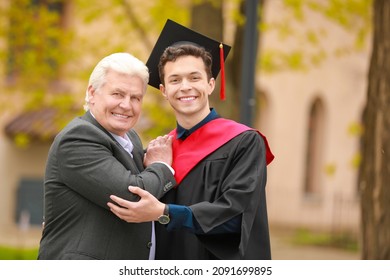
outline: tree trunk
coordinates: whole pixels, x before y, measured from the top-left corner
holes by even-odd
[[[390,259],[390,111],[390,1],[386,0],[374,0],[373,13],[374,13],[373,20],[374,31],[373,36],[373,46],[370,69],[369,70],[369,80],[367,96],[367,103],[363,117],[363,121],[365,130],[362,140],[362,162],[359,175],[359,186],[361,194],[362,228],[362,259]]]

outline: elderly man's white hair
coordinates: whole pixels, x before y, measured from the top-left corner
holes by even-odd
[[[144,94],[146,91],[147,85],[149,81],[149,72],[147,66],[141,61],[132,55],[128,53],[115,53],[110,55],[103,58],[95,67],[91,74],[86,92],[84,109],[85,111],[89,110],[89,99],[88,88],[90,85],[96,90],[97,90],[104,85],[106,73],[110,70],[139,77],[141,78],[144,84]]]

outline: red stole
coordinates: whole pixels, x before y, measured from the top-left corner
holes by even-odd
[[[200,161],[236,136],[247,130],[253,130],[253,129],[242,124],[223,118],[218,118],[207,123],[195,131],[189,136],[184,141],[176,138],[177,134],[176,129],[172,130],[169,134],[174,136],[173,143],[173,162],[172,166],[175,171],[175,178],[178,185],[182,180]],[[263,138],[266,146],[266,159],[267,165],[275,158],[269,147],[266,137],[256,130]]]

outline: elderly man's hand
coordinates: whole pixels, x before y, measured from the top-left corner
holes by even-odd
[[[144,161],[144,165],[145,167],[155,162],[163,162],[169,165],[170,167],[172,164],[172,145],[173,137],[168,135],[164,135],[166,136],[160,136],[150,142],[147,148],[147,151],[145,155]]]

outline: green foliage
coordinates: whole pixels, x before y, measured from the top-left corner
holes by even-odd
[[[35,248],[27,249],[10,247],[0,246],[0,260],[36,260],[38,255],[38,248]]]
[[[177,0],[168,1],[164,0],[156,0],[153,5],[149,9],[149,13],[152,17],[159,27],[158,30],[161,30],[165,22],[168,18],[178,22],[184,25],[188,25],[190,22],[190,0],[189,2]]]
[[[348,133],[349,135],[354,136],[360,137],[363,133],[363,125],[361,123],[353,122],[348,126]]]
[[[10,20],[8,27],[8,40],[10,48],[7,50],[9,59],[8,64],[10,74],[17,76],[18,79],[27,81],[30,86],[40,87],[49,80],[54,80],[57,76],[57,69],[64,61],[60,46],[65,45],[67,37],[61,28],[61,18],[58,12],[60,8],[53,9],[60,6],[53,6],[62,1],[52,1],[47,5],[32,4],[28,1],[18,0],[12,2],[9,8]]]
[[[18,133],[18,134],[14,136],[14,143],[20,148],[26,148],[31,143],[31,139],[30,139],[29,135],[28,135],[24,133]]]
[[[278,71],[278,65],[276,61],[276,57],[279,55],[277,53],[271,50],[266,52],[265,52],[262,54],[260,62],[261,62],[260,66],[262,70],[269,73],[273,73]]]
[[[352,122],[348,127],[347,131],[348,135],[353,136],[351,137],[356,137],[360,138],[363,134],[364,129],[362,123]],[[362,155],[360,151],[359,149],[359,151],[355,153],[350,161],[350,165],[355,169],[358,169],[361,163],[362,159]]]
[[[217,3],[209,0],[173,1],[158,0],[154,1],[118,0],[98,1],[76,0],[72,2],[72,26],[65,25],[63,19],[53,7],[65,1],[58,0],[40,1],[41,5],[31,5],[32,0],[14,0],[0,9],[0,58],[6,62],[5,70],[8,81],[3,92],[16,98],[7,104],[0,105],[9,111],[20,110],[20,105],[26,110],[32,110],[44,107],[57,107],[60,112],[73,111],[74,107],[81,107],[83,102],[85,87],[76,86],[71,88],[67,84],[81,84],[86,86],[89,74],[97,60],[109,53],[120,51],[128,51],[145,61],[166,19],[170,18],[185,25],[190,25],[192,6],[204,2]],[[307,26],[302,32],[294,23],[303,25],[307,19],[307,11],[318,14],[339,25],[356,36],[355,47],[363,47],[366,38],[371,26],[371,8],[372,0],[333,0],[325,1],[303,0],[283,0],[281,4],[284,11],[280,16],[258,26],[262,32],[274,32],[280,42],[281,48],[264,49],[259,56],[258,67],[269,73],[288,70],[305,71],[311,67],[320,65],[332,52],[321,45],[327,35],[326,26]],[[146,139],[165,133],[175,126],[170,108],[151,98],[144,102],[144,115],[150,119],[144,133]],[[238,9],[242,0],[230,0],[223,3],[231,8],[227,17],[237,25],[244,25],[245,17]],[[341,46],[332,51],[336,55],[345,55],[351,51],[350,47]],[[91,26],[100,32],[79,32],[78,23],[87,29]],[[64,119],[55,121],[60,124],[59,129],[72,117],[68,114],[64,114]],[[296,45],[289,49],[282,48],[286,40],[294,41]],[[19,143],[27,143],[25,137],[19,137]],[[115,27],[107,28],[105,23],[110,21]],[[10,49],[3,42],[9,42]],[[139,133],[143,133],[142,126]]]
[[[319,65],[328,57],[325,51],[321,49],[320,49],[315,53],[311,54],[310,61],[312,65],[317,66]]]
[[[311,245],[325,247],[330,247],[349,250],[355,252],[359,250],[358,241],[356,237],[348,233],[333,233],[335,234],[327,233],[320,233],[312,232],[306,229],[298,229],[295,233],[292,239],[293,243],[301,245]]]
[[[304,71],[310,68],[320,65],[327,58],[331,55],[341,56],[364,49],[367,45],[367,37],[371,30],[372,4],[372,0],[331,0],[327,1],[309,0],[283,0],[283,4],[279,8],[283,9],[279,17],[270,20],[260,26],[262,32],[274,33],[280,42],[282,48],[264,49],[259,59],[262,70],[269,73],[292,70],[297,71]],[[347,40],[342,45],[330,48],[326,40],[329,39],[326,31],[329,24],[333,24],[341,28],[355,39]],[[313,22],[314,17],[325,19],[323,26],[318,24],[318,20]],[[284,42],[289,42],[290,49],[284,49]]]
[[[167,11],[167,17],[186,23],[189,17],[189,9],[179,1],[160,1],[151,5],[147,3],[137,3],[136,9],[132,0],[124,0],[98,1],[92,5],[90,1],[82,0],[77,0],[73,2],[75,24],[80,22],[85,26],[92,25],[101,26],[101,32],[85,35],[78,34],[78,29],[70,29],[63,25],[61,17],[56,9],[52,9],[50,5],[63,2],[58,0],[41,1],[41,5],[31,4],[32,0],[16,0],[0,12],[2,25],[0,39],[9,44],[12,48],[7,48],[0,44],[0,56],[6,58],[5,73],[9,82],[5,84],[4,92],[19,102],[5,99],[8,104],[0,105],[10,111],[32,111],[44,108],[55,108],[59,112],[52,120],[59,130],[72,118],[82,113],[81,107],[83,103],[85,88],[91,71],[97,60],[110,53],[125,51],[130,52],[142,59],[135,48],[128,42],[137,41],[139,50],[151,49],[152,45],[137,27],[137,23],[151,34],[154,30],[158,32],[162,26],[148,24],[137,14],[135,18],[130,17],[139,9],[155,11],[157,17],[165,22],[165,17],[161,17],[161,11]],[[32,141],[29,135],[22,133],[14,136],[15,143],[20,147],[27,147]],[[153,127],[145,133],[148,138],[156,135],[157,131],[166,131],[165,122],[159,123],[152,119]],[[105,30],[101,22],[106,21],[108,17],[115,27],[115,33],[112,28]],[[69,87],[68,84],[82,84],[81,91],[77,91],[78,87]],[[145,104],[144,111],[155,107],[152,99],[152,104]],[[166,5],[172,5],[173,9],[167,9]],[[75,111],[75,107],[81,109]],[[140,40],[135,38],[139,35]],[[152,112],[152,116],[157,115]]]
[[[304,18],[304,14],[303,9],[306,1],[304,0],[284,0],[284,5],[292,11],[294,16],[297,20],[303,20]]]
[[[356,37],[355,43],[356,47],[360,48],[364,46],[364,41],[371,29],[372,5],[372,0],[332,0],[328,1],[327,5],[312,1],[308,4],[312,9],[317,11],[323,14],[330,20],[335,22],[343,27],[347,30],[351,32],[355,33]]]
[[[18,110],[22,108],[28,110],[41,107],[47,105],[48,101],[51,96],[48,92],[53,91],[53,84],[58,80],[61,67],[63,66],[67,59],[66,52],[66,47],[72,35],[64,29],[62,19],[60,14],[63,10],[62,1],[58,0],[44,1],[38,1],[34,2],[26,0],[14,0],[6,7],[1,15],[4,25],[4,33],[1,34],[3,39],[7,41],[7,47],[0,48],[0,55],[4,58],[4,74],[8,77],[3,92],[18,100]],[[8,108],[11,112],[13,109],[12,104]],[[55,91],[60,91],[57,87]]]
[[[332,176],[336,173],[337,167],[334,163],[329,163],[324,166],[324,171],[327,176]]]
[[[231,0],[232,4],[236,7],[237,7],[236,9],[232,9],[231,14],[230,16],[233,21],[238,26],[243,26],[245,22],[245,15],[241,13],[239,9],[238,8],[242,0]],[[261,24],[259,27],[260,28]]]
[[[282,56],[287,63],[288,67],[291,69],[304,69],[305,67],[304,63],[303,62],[303,53],[300,51],[293,51],[293,52],[286,54],[285,54]]]
[[[351,163],[352,168],[357,169],[359,168],[362,161],[362,155],[360,151],[356,153],[355,153],[351,160],[350,165]]]

